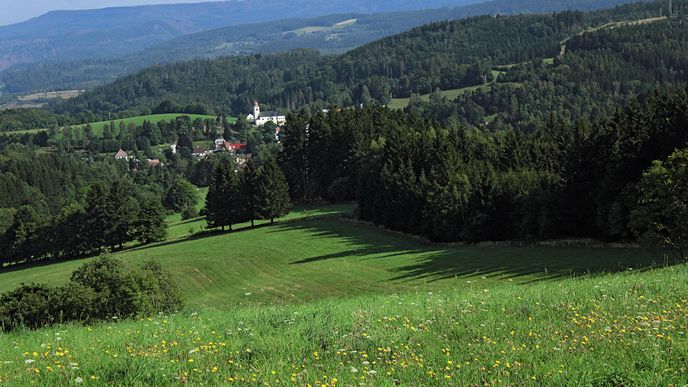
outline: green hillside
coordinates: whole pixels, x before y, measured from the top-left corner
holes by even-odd
[[[116,323],[103,323],[92,327],[66,326],[0,335],[0,382],[14,385],[111,384],[124,385],[217,384],[282,385],[474,385],[684,385],[688,380],[687,359],[688,296],[684,285],[688,280],[688,268],[681,266],[676,268],[523,284],[524,277],[515,277],[515,281],[483,279],[480,273],[455,281],[443,291],[431,286],[413,293],[321,301],[309,305],[236,308],[225,311],[188,311],[180,314]],[[330,283],[344,284],[348,272],[338,271],[336,261],[347,261],[350,269],[367,263],[363,254],[329,258],[317,279],[307,274],[292,279],[289,292],[315,295]],[[263,272],[256,255],[236,270],[267,277],[276,274]],[[264,290],[247,286],[241,296],[245,299],[261,298]],[[360,286],[381,271],[377,270],[354,282]],[[503,254],[511,263],[529,254]],[[337,246],[359,246],[357,241],[345,238]],[[274,246],[285,257],[290,255],[289,247]],[[243,246],[222,245],[226,251],[240,251]],[[398,260],[396,252],[376,261]],[[583,256],[595,255],[595,251],[580,251]],[[401,237],[391,237],[388,242],[397,243]],[[252,249],[257,256],[266,250]],[[305,222],[290,226],[305,228]],[[320,254],[306,248],[310,256]],[[373,289],[382,278],[370,283]]]
[[[189,114],[177,113],[173,113],[169,114],[160,114],[140,116],[133,117],[122,119],[112,120],[117,128],[123,123],[126,127],[132,124],[136,126],[141,126],[145,120],[155,124],[162,121],[170,121],[185,115],[190,117],[192,121],[198,119],[205,120],[207,119],[214,120],[218,117],[210,115]],[[105,125],[109,125],[111,121],[101,121],[99,122],[89,123],[93,128],[95,133],[99,135],[102,134]],[[236,121],[236,118],[231,117],[227,119],[232,123]],[[84,128],[87,124],[75,126],[75,128]]]
[[[521,283],[581,273],[623,270],[628,267],[645,267],[653,263],[650,253],[633,249],[535,248],[488,248],[435,245],[334,216],[352,209],[348,206],[301,208],[282,222],[253,229],[245,228],[234,233],[202,235],[180,240],[190,228],[199,229],[205,225],[202,220],[179,222],[171,228],[171,239],[158,245],[131,249],[114,255],[132,263],[151,258],[157,260],[174,273],[192,307],[223,308],[248,304],[302,303],[333,297],[343,297],[381,293],[388,294],[418,289],[431,290],[471,288],[471,280],[478,280],[482,286],[492,287],[512,281]],[[84,261],[76,260],[67,262],[10,271],[0,275],[0,291],[4,292],[23,282],[44,282],[55,284],[66,282],[71,272]]]

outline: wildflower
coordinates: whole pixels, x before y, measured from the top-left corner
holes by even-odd
[[[82,377],[78,377],[75,379],[75,383],[78,384],[84,383],[82,382],[84,381]]]

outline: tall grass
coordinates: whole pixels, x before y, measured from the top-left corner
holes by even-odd
[[[688,382],[688,288],[688,270],[684,265],[670,268],[521,284],[508,281],[500,286],[483,286],[487,279],[474,278],[466,289],[325,300],[311,304],[192,312],[135,321],[106,323],[92,327],[68,326],[0,335],[0,382],[19,385],[47,385],[88,383],[146,385],[239,383],[253,385],[460,385],[473,384],[508,385],[683,385]]]

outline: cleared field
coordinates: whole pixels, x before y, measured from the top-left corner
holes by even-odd
[[[477,85],[479,86],[474,86],[463,88],[440,91],[440,95],[449,99],[450,100],[454,100],[459,96],[469,92],[475,91],[481,89],[486,90],[491,86],[487,85]],[[407,107],[410,102],[410,98],[401,98],[397,99],[393,99],[387,106],[392,109],[403,109]],[[430,94],[420,95],[420,99],[426,102],[430,100]]]
[[[180,113],[175,113],[173,114],[163,114],[140,116],[122,119],[111,120],[114,122],[116,128],[119,129],[120,123],[122,123],[126,126],[133,124],[137,126],[142,126],[144,121],[148,121],[153,124],[157,124],[161,121],[169,121],[185,115],[190,117],[192,121],[198,119],[204,120],[208,119],[215,120],[217,116],[209,115],[186,114]],[[97,122],[89,123],[93,129],[94,134],[101,136],[106,125],[110,125],[110,121],[101,121]],[[47,130],[48,129],[42,128],[28,130],[7,132],[4,132],[10,134],[29,133],[34,133]],[[71,126],[76,129],[81,129],[85,128],[87,124]],[[228,121],[231,123],[235,123],[237,119],[236,117],[228,117]]]
[[[132,124],[138,126],[143,125],[143,121],[148,121],[153,124],[157,124],[161,121],[170,121],[182,116],[189,116],[192,121],[197,119],[206,120],[206,119],[215,120],[217,116],[209,115],[185,114],[174,113],[176,114],[162,114],[142,116],[113,120],[117,129],[122,122],[126,126]],[[95,122],[90,124],[92,127],[95,134],[102,135],[105,125],[110,125],[110,121],[101,121],[99,122]],[[231,123],[237,122],[235,117],[228,117],[228,121]],[[74,126],[74,128],[84,128],[87,124]]]

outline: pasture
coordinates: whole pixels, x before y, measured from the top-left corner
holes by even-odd
[[[327,386],[362,385],[384,386],[413,385],[685,385],[688,381],[688,341],[685,334],[688,327],[688,270],[684,265],[670,268],[526,283],[519,277],[495,282],[477,275],[464,278],[445,289],[421,288],[402,294],[371,295],[382,276],[363,292],[359,285],[371,277],[359,278],[352,284],[356,290],[368,294],[352,298],[323,300],[308,304],[249,307],[236,306],[224,311],[190,309],[174,316],[161,316],[133,321],[102,323],[89,328],[72,325],[0,335],[0,383],[15,385],[73,385],[77,384],[120,385],[223,384]],[[348,274],[340,267],[320,271],[318,279],[305,274],[295,278],[291,286],[294,292],[308,291],[313,299],[330,281],[344,286],[340,279]],[[244,262],[256,276],[274,276],[277,272],[264,273],[256,250],[252,262]],[[248,286],[242,298],[261,297]],[[364,258],[352,255],[348,269]],[[227,242],[223,248],[234,251],[240,247]],[[526,256],[514,253],[510,261]],[[330,266],[345,256],[327,261]],[[261,239],[261,246],[275,242]],[[222,270],[222,264],[216,264],[214,272]],[[289,248],[279,256],[290,256]],[[284,269],[283,261],[274,264]],[[391,258],[377,257],[378,262]]]

